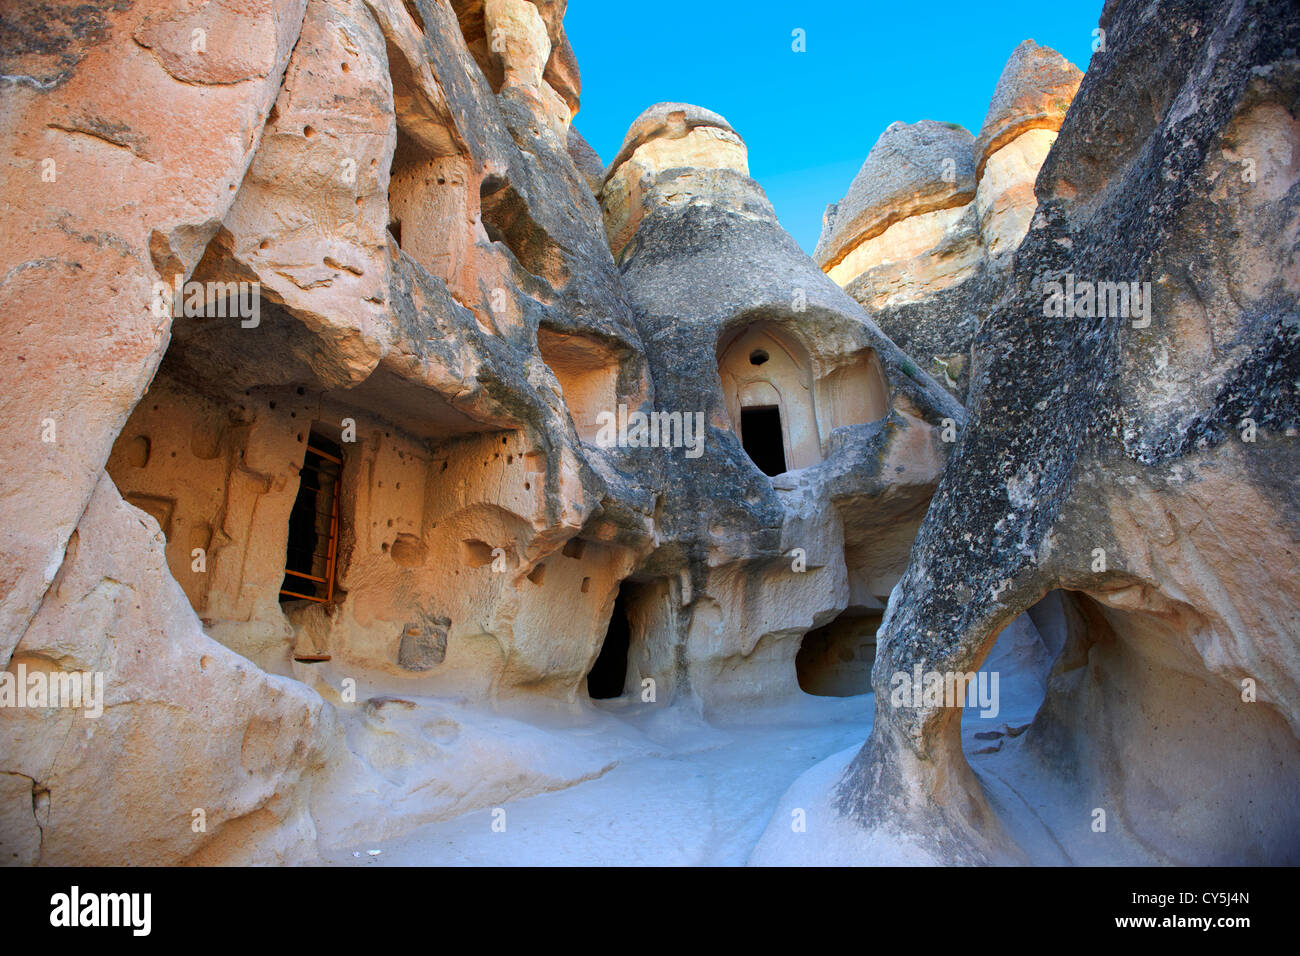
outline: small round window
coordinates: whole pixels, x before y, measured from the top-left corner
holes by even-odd
[[[749,360],[752,365],[758,366],[766,363],[769,359],[768,353],[762,349],[754,349],[749,356]]]

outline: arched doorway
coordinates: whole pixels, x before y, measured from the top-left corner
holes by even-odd
[[[729,417],[747,453],[764,474],[773,475],[815,464],[822,459],[815,412],[809,353],[794,336],[770,322],[758,322],[741,329],[725,341],[719,353],[719,374]]]

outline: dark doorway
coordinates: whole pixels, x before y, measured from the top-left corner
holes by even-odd
[[[338,444],[312,430],[300,474],[300,486],[290,515],[284,579],[280,591],[280,601],[304,599],[325,603],[332,597],[338,534],[338,492],[342,463],[342,451]]]
[[[628,655],[630,643],[630,629],[624,588],[620,587],[615,602],[607,634],[598,657],[587,678],[589,696],[594,699],[609,699],[621,696],[625,688]]]
[[[843,697],[868,693],[871,689],[871,675],[876,653],[876,633],[882,618],[881,611],[850,607],[828,624],[807,633],[803,639],[795,660],[798,683],[803,691],[811,695]]]
[[[742,446],[755,464],[768,476],[780,475],[787,470],[784,451],[783,431],[780,412],[778,406],[763,406],[741,408],[741,430]]]

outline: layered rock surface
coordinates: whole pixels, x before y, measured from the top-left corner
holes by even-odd
[[[25,385],[4,391],[11,430],[0,537],[6,568],[3,660],[9,666],[106,677],[106,713],[95,719],[47,705],[0,711],[0,843],[9,862],[226,862],[311,860],[317,844],[395,829],[602,773],[608,752],[543,760],[513,753],[519,724],[468,715],[474,705],[588,724],[603,645],[624,621],[626,666],[598,696],[707,710],[775,704],[801,696],[796,661],[803,635],[848,613],[814,668],[855,654],[854,687],[864,690],[876,620],[895,581],[964,412],[799,251],[748,174],[745,143],[723,118],[693,105],[660,104],[637,119],[608,173],[570,124],[580,86],[558,3],[365,0],[268,1],[245,10],[216,2],[190,14],[163,2],[83,10],[68,28],[5,20],[25,40],[6,63],[3,295]],[[769,479],[741,446],[744,429],[782,459]],[[104,169],[126,185],[105,203]],[[775,423],[744,425],[752,411],[777,412]],[[402,807],[386,830],[365,822]]]
[[[814,260],[801,253],[752,178],[742,133],[707,108],[662,102],[639,115],[607,169],[572,125],[581,87],[559,2],[511,0],[275,0],[194,7],[154,0],[72,7],[61,20],[3,16],[5,176],[0,183],[0,293],[14,346],[0,482],[0,692],[22,673],[54,687],[82,674],[103,680],[99,717],[27,693],[0,706],[0,861],[19,864],[308,862],[367,839],[601,776],[626,755],[650,753],[681,719],[772,715],[812,694],[876,694],[871,741],[801,783],[819,823],[798,846],[823,861],[1295,862],[1297,721],[1296,402],[1297,24],[1283,3],[1112,5],[1104,13],[1110,45],[1084,79],[1053,52],[1026,42],[1008,63],[979,136],[940,122],[890,126],[828,223]],[[1003,669],[1019,700],[1044,699],[976,749],[956,707],[892,705],[893,676],[914,670],[972,670]],[[1118,312],[1051,312],[1051,303],[1101,281]],[[1108,837],[1082,838],[1096,808],[1107,811]],[[765,843],[755,861],[772,862],[791,844]],[[613,715],[646,714],[643,733]]]
[[[976,179],[978,183],[975,199],[983,244],[990,259],[999,260],[1014,252],[1027,232],[1037,203],[1034,193],[1034,181],[1054,141],[1083,76],[1080,71],[1054,51],[1027,40],[1014,50],[1000,77],[975,145]]]
[[[895,579],[948,447],[940,435],[944,419],[959,423],[962,409],[873,325],[859,307],[817,269],[779,225],[762,190],[748,177],[745,145],[720,115],[680,104],[658,104],[638,117],[609,171],[601,197],[612,247],[620,255],[621,272],[644,339],[658,406],[700,411],[708,429],[709,454],[675,460],[663,475],[661,536],[672,544],[653,553],[647,567],[681,578],[685,608],[678,620],[680,651],[669,644],[658,657],[687,661],[676,677],[710,700],[772,701],[795,690],[792,659],[803,634],[847,611],[879,610]],[[752,466],[739,439],[746,409],[775,405],[786,430],[784,452],[793,470],[769,481]]]
[[[1014,260],[1007,292],[976,336],[968,428],[944,475],[882,624],[875,672],[876,718],[871,739],[850,762],[810,784],[824,823],[863,857],[925,860],[1278,864],[1300,860],[1295,633],[1300,616],[1296,571],[1300,354],[1296,252],[1300,174],[1296,161],[1300,22],[1286,3],[1198,4],[1108,4],[1101,24],[1110,40],[1092,63],[1037,181],[1038,209]],[[898,673],[975,671],[1009,621],[1052,591],[1064,591],[1073,610],[1037,716],[1028,730],[988,759],[964,756],[958,739],[960,710],[940,701],[890,702]],[[1150,289],[1150,299],[1122,303],[1118,283]]]
[[[828,275],[865,306],[885,332],[955,394],[963,398],[969,385],[970,347],[978,323],[1002,291],[1009,259],[1024,237],[1036,206],[1033,183],[1070,105],[1083,74],[1056,52],[1027,39],[1014,50],[997,84],[977,138],[958,125],[925,120],[915,124],[894,123],[881,134],[843,200],[828,206],[814,257]]]

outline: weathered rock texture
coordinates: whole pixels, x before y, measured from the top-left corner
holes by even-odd
[[[872,149],[843,200],[828,207],[815,256],[819,264],[841,286],[892,263],[895,289],[886,292],[882,274],[880,290],[871,289],[870,303],[917,297],[927,291],[942,289],[965,277],[982,257],[977,234],[963,219],[976,190],[972,135],[959,125],[926,121],[910,125],[896,122],[886,129]]]
[[[597,776],[635,747],[593,705],[753,714],[815,694],[876,693],[876,732],[825,804],[850,852],[933,860],[1038,859],[1023,814],[1054,833],[1085,832],[1093,807],[1109,812],[1107,838],[1055,840],[1069,860],[1295,861],[1298,674],[1296,548],[1297,26],[1283,4],[1111,4],[1102,19],[1110,37],[1063,121],[1078,71],[1029,43],[1011,58],[980,136],[934,122],[887,129],[811,260],[782,229],[749,169],[743,136],[718,114],[684,103],[655,104],[636,119],[607,170],[571,125],[581,89],[559,2],[512,0],[103,1],[3,13],[0,300],[12,343],[0,480],[0,693],[21,674],[58,684],[84,673],[104,681],[100,716],[28,694],[0,700],[0,860],[11,864],[303,862],[328,849]],[[975,669],[1004,625],[1027,610],[994,660],[1046,699],[1031,728],[983,757],[1004,787],[990,800],[961,750],[955,709],[891,710],[889,675],[913,667]],[[1044,317],[1047,282],[1152,282],[1152,320]],[[1051,780],[1061,795],[1013,813],[1018,774]],[[558,746],[549,728],[567,724],[609,743]]]
[[[827,208],[815,258],[829,276],[861,303],[890,337],[961,398],[969,385],[970,347],[977,325],[1004,288],[1009,257],[1023,240],[1035,209],[1034,181],[1068,109],[1083,74],[1054,51],[1027,40],[1015,49],[999,80],[978,138],[955,124],[924,121],[914,124],[894,123],[881,134],[843,200]]]
[[[960,422],[962,409],[912,364],[806,256],[780,227],[764,194],[748,176],[745,145],[721,116],[680,104],[659,104],[638,117],[607,177],[602,195],[609,233],[647,350],[656,403],[661,408],[700,411],[708,431],[707,453],[695,458],[674,455],[660,485],[660,545],[641,571],[658,575],[683,604],[671,626],[648,638],[650,662],[686,661],[673,672],[653,666],[639,675],[688,684],[708,701],[769,701],[798,690],[793,659],[803,634],[844,612],[880,609],[900,569],[947,449],[940,434],[944,418]],[[753,467],[737,438],[745,408],[777,407],[789,473],[769,481]]]
[[[1000,259],[1015,251],[1024,237],[1037,204],[1034,192],[1034,181],[1048,153],[1082,79],[1080,71],[1054,51],[1027,40],[1014,50],[995,88],[993,97],[975,144],[976,205],[982,242],[990,259]]]
[[[875,730],[833,788],[833,816],[852,822],[844,838],[876,857],[920,855],[932,861],[1052,860],[1061,862],[1294,863],[1300,859],[1300,690],[1297,477],[1300,473],[1300,274],[1296,265],[1300,202],[1300,60],[1300,17],[1285,3],[1163,3],[1108,3],[1102,18],[1108,49],[1096,55],[1038,178],[1038,208],[1012,267],[1009,287],[976,336],[968,426],[941,482],[878,634]],[[986,762],[964,756],[959,741],[960,710],[927,701],[916,707],[891,706],[891,682],[899,672],[974,672],[1005,625],[1052,589],[1069,591],[1071,610],[1063,649],[1049,676],[1044,704],[1029,729]],[[1104,307],[1052,315],[1050,282],[1151,283],[1150,319]]]
[[[0,851],[7,862],[218,862],[311,859],[314,842],[380,831],[369,821],[400,805],[396,828],[599,773],[588,757],[550,768],[496,750],[446,713],[446,701],[547,708],[588,720],[589,674],[618,613],[631,632],[622,684],[601,695],[702,709],[797,699],[800,639],[847,612],[859,677],[883,603],[898,576],[963,414],[785,234],[748,170],[744,141],[720,116],[690,105],[661,104],[638,118],[608,173],[571,125],[580,86],[559,3],[315,0],[189,6],[160,1],[69,6],[60,20],[5,13],[3,232],[0,292],[15,349],[0,503],[0,664],[106,676],[106,712],[98,719],[50,706],[0,711]],[[741,447],[742,422],[755,408],[779,414],[765,438],[786,460],[776,478],[765,477]],[[651,444],[636,417],[668,415]]]

